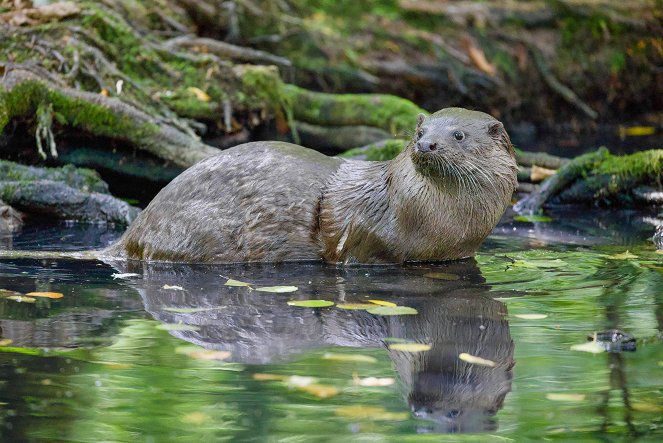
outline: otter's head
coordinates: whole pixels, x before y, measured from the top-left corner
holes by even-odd
[[[516,167],[514,151],[503,124],[488,114],[461,108],[446,108],[428,116],[419,114],[417,127],[409,148],[409,154],[417,170],[423,174],[432,177],[444,177],[470,180],[493,180],[496,175],[515,180]]]

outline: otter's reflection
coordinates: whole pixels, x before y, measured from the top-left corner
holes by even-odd
[[[231,351],[233,361],[249,364],[263,364],[284,361],[305,350],[330,345],[357,347],[387,347],[390,340],[398,339],[431,344],[433,349],[422,354],[388,350],[406,392],[405,396],[415,416],[430,420],[431,425],[420,430],[439,432],[471,432],[496,430],[497,425],[493,417],[500,408],[511,387],[514,345],[510,335],[505,304],[491,298],[473,259],[441,265],[420,265],[401,268],[377,267],[339,269],[318,264],[238,265],[220,267],[130,263],[122,271],[143,273],[143,279],[138,288],[148,312],[162,322],[195,325],[196,331],[171,331],[174,336],[209,349]],[[368,296],[416,308],[419,315],[395,316],[376,316],[360,310],[324,309],[305,309],[288,306],[285,301],[292,299],[324,299],[345,303],[364,302]],[[262,286],[293,285],[300,289],[292,294],[271,294],[238,287],[223,286],[225,276]],[[458,357],[463,352],[495,362],[495,368],[467,363]],[[446,273],[451,280],[424,278],[429,272]],[[164,289],[164,285],[180,285],[184,291]]]

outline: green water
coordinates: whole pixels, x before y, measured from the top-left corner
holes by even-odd
[[[652,231],[637,215],[559,215],[551,224],[507,223],[497,228],[476,259],[428,266],[337,268],[320,264],[241,266],[124,265],[87,261],[21,259],[0,261],[0,288],[21,292],[46,291],[63,293],[60,299],[41,298],[30,304],[0,297],[0,441],[164,442],[173,441],[278,441],[297,442],[356,441],[519,441],[547,439],[561,441],[663,441],[663,258],[648,239]],[[98,247],[113,240],[120,232],[98,227],[72,226],[32,227],[4,244],[19,249],[70,249]],[[570,349],[595,333],[617,328],[636,338],[636,352],[592,353]],[[365,303],[371,298],[417,309],[417,315],[383,316],[339,308],[338,304]],[[313,309],[288,306],[288,300],[329,299],[337,306]],[[395,344],[412,343],[430,345],[429,350],[417,353],[388,349]],[[296,292],[270,294],[255,287],[296,285]],[[223,286],[228,277],[252,284],[251,288]],[[463,353],[484,359],[477,363],[458,357]],[[122,272],[139,275],[113,278]],[[433,272],[443,279],[424,277]]]

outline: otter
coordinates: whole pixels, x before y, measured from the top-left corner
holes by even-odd
[[[270,262],[321,260],[333,263],[396,263],[458,259],[471,256],[496,225],[509,204],[516,185],[517,166],[512,145],[502,123],[486,113],[459,108],[446,108],[428,116],[419,114],[413,138],[401,153],[391,161],[374,162],[329,157],[301,146],[280,142],[254,142],[236,146],[192,166],[163,188],[117,243],[102,251],[102,255],[141,260],[199,263]]]

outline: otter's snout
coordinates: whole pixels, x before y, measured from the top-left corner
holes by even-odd
[[[437,143],[433,142],[423,142],[421,141],[416,143],[416,148],[418,152],[431,152],[435,151],[439,148],[438,147]]]

